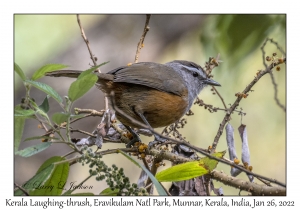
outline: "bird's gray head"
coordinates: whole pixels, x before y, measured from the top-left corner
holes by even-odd
[[[186,86],[188,89],[188,99],[189,103],[187,111],[189,110],[197,96],[205,86],[210,85],[217,86],[221,86],[220,84],[215,81],[211,79],[207,78],[206,74],[202,68],[202,67],[197,64],[193,62],[181,60],[175,60],[164,64],[171,67],[176,71],[176,72],[180,74],[184,81]]]

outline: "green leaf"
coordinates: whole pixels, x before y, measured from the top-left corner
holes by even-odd
[[[70,114],[64,113],[54,113],[52,116],[52,121],[56,123],[57,125],[61,125],[60,124],[67,121],[69,116],[70,116]]]
[[[49,111],[49,104],[48,100],[49,96],[47,95],[42,103],[42,104],[38,107],[46,113]]]
[[[148,176],[152,181],[152,182],[155,186],[159,195],[167,196],[167,194],[164,189],[161,185],[148,169],[143,165],[138,162],[130,156],[125,153],[124,152],[120,150],[119,152],[127,158],[136,165],[140,168],[141,168],[146,172]]]
[[[218,163],[218,161],[210,158],[208,157],[204,157],[206,158],[201,158],[199,161],[200,165],[201,165],[210,171],[214,170],[216,167]],[[222,158],[225,155],[226,151],[222,151],[224,152],[218,152],[211,155],[218,158]]]
[[[14,196],[21,196],[26,194],[24,193],[22,193],[24,192],[19,189],[15,189],[17,190],[14,190]]]
[[[21,68],[15,63],[14,64],[14,70],[20,77],[23,81],[27,80],[26,76]]]
[[[45,65],[39,69],[33,74],[31,79],[34,80],[36,80],[44,76],[48,72],[50,72],[62,69],[68,67],[68,66],[61,64],[49,64]]]
[[[23,157],[29,157],[38,153],[46,149],[50,146],[51,146],[52,143],[50,142],[45,142],[43,143],[42,143],[28,147],[22,150],[15,152],[16,155],[19,155]]]
[[[69,99],[73,102],[84,95],[87,92],[94,86],[98,79],[98,77],[94,74],[88,74],[86,75],[72,83],[69,89],[68,93]]]
[[[22,138],[25,122],[26,119],[29,118],[33,118],[35,112],[32,110],[26,110],[21,107],[21,105],[17,105],[14,109],[14,150],[15,152],[18,151],[19,146]]]
[[[164,182],[179,181],[188,180],[193,178],[207,174],[211,171],[215,169],[218,163],[218,161],[210,158],[208,157],[204,157],[206,158],[202,158],[198,161],[195,161],[179,164],[162,171],[156,174],[156,176],[157,180],[161,182],[166,181]],[[220,152],[212,154],[212,156],[219,158],[221,158],[225,155],[226,151],[222,151],[224,152]]]
[[[117,196],[120,190],[119,189],[111,190],[111,188],[107,188],[105,189],[101,192],[100,193],[99,195],[104,196]]]
[[[34,190],[30,192],[30,195],[61,195],[63,189],[68,177],[69,171],[69,164],[68,162],[60,164],[56,165],[55,166],[53,172],[52,172],[47,181],[43,184],[43,188],[39,188]],[[65,160],[65,158],[58,156],[54,156],[45,161],[40,167],[37,172],[37,174],[41,172],[50,166],[57,162]]]
[[[160,172],[155,175],[157,176],[155,176],[158,181],[163,182],[179,181],[188,180],[196,177],[201,176],[208,173],[209,171],[199,164],[199,161],[191,161],[193,162],[189,162],[176,165]]]
[[[52,97],[59,103],[61,104],[62,103],[62,99],[59,95],[53,88],[46,84],[30,80],[26,80],[25,82],[29,84],[30,84],[38,89],[39,89],[44,92],[51,96]]]
[[[14,150],[15,152],[18,151],[18,150],[21,140],[24,128],[25,122],[25,118],[23,118],[15,117],[14,122]]]
[[[33,190],[39,186],[43,186],[43,185],[50,177],[54,170],[55,166],[52,164],[42,170],[34,176],[24,184],[21,186],[28,191],[29,191]]]
[[[78,79],[82,78],[87,75],[91,73],[97,69],[98,68],[110,62],[108,61],[109,62],[100,63],[102,64],[93,67],[89,69],[84,71],[79,75]]]
[[[15,119],[18,118],[25,118],[23,119],[29,118],[33,118],[35,114],[35,111],[31,109],[29,109],[27,110],[22,108],[21,105],[17,105],[16,107],[15,105],[14,114]]]

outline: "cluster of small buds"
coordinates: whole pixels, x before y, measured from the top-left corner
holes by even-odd
[[[109,167],[101,160],[102,156],[98,154],[94,153],[92,149],[86,145],[85,144],[82,148],[81,146],[82,156],[76,161],[83,164],[81,165],[89,164],[90,169],[89,170],[90,175],[96,176],[96,180],[99,181],[106,179],[106,182],[112,191],[117,190],[119,195],[147,195],[147,191],[145,189],[137,187],[137,184],[133,183],[134,184],[130,184],[129,178],[125,176],[123,168],[119,168],[114,164],[110,167]]]
[[[284,61],[283,57],[279,58],[277,57],[277,53],[273,53],[272,56],[266,56],[266,61],[270,62],[270,61],[274,62],[278,62],[280,64],[284,63]],[[278,71],[280,71],[280,67],[278,65],[276,69]]]
[[[139,143],[138,148],[138,149],[140,153],[144,153],[145,151],[148,147],[149,146],[143,143],[138,142],[136,143]]]
[[[250,94],[240,93],[236,93],[235,95],[236,97],[240,97],[247,98],[247,96]]]
[[[134,196],[143,195],[147,195],[147,191],[143,188],[138,188],[138,187],[136,183],[130,184],[129,178],[125,176],[123,168],[121,168],[119,169],[114,163],[110,172],[105,174],[106,178],[106,182],[111,189],[112,190],[119,190],[119,194],[122,195],[128,196],[132,195]]]
[[[243,163],[245,169],[248,169],[246,170],[252,171],[253,167],[246,162]]]

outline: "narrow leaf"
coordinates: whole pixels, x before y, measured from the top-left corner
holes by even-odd
[[[62,98],[60,96],[53,88],[46,84],[30,80],[26,80],[25,82],[29,84],[30,84],[38,89],[39,89],[44,92],[51,96],[52,97],[59,103],[61,104],[62,102]]]
[[[18,151],[19,146],[21,141],[24,128],[25,122],[25,118],[23,118],[15,117],[14,122],[14,150],[15,152]]]
[[[88,74],[83,77],[79,79],[78,79],[74,82],[71,85],[68,92],[69,99],[73,102],[84,95],[86,93],[94,86],[98,79],[98,78],[96,75],[92,74]]]
[[[138,162],[130,156],[122,151],[120,149],[120,153],[123,155],[136,165],[140,168],[141,168],[146,172],[148,176],[152,181],[152,182],[155,186],[159,195],[162,195],[167,196],[167,195],[164,189],[161,185],[148,169],[143,165]]]
[[[68,67],[68,66],[61,64],[49,64],[45,65],[39,69],[33,74],[31,79],[34,80],[36,80],[44,76],[48,72],[50,72],[62,69]]]
[[[50,96],[47,95],[42,103],[42,104],[38,107],[46,113],[49,111],[49,106],[48,97]]]
[[[52,116],[53,123],[54,122],[58,125],[59,125],[64,122],[66,122],[68,118],[70,115],[71,114],[63,113],[54,113]]]
[[[209,171],[201,165],[200,166],[199,161],[191,161],[193,162],[189,162],[176,165],[160,172],[155,175],[157,176],[155,176],[158,181],[163,182],[179,181],[188,180],[196,177],[201,176],[208,173]]]
[[[84,71],[79,75],[78,79],[82,78],[87,75],[91,73],[97,69],[98,68],[110,62],[108,61],[109,62],[105,62],[99,65],[93,67],[89,69]]]
[[[43,143],[42,143],[28,147],[22,150],[15,152],[16,155],[19,155],[23,157],[29,157],[38,153],[46,149],[50,146],[51,146],[52,143],[50,142],[45,142]]]
[[[55,166],[53,171],[46,182],[43,184],[43,188],[38,188],[31,192],[30,191],[30,195],[61,195],[62,192],[65,184],[67,180],[69,172],[69,163],[61,163],[63,164],[55,165]],[[53,164],[54,163],[65,160],[65,158],[58,156],[54,156],[45,161],[40,167],[37,172],[37,174]]]
[[[107,188],[103,190],[99,195],[104,196],[117,196],[120,190],[119,189],[111,190],[111,188]]]
[[[23,81],[27,80],[26,76],[21,68],[15,63],[14,64],[14,70],[20,77]]]

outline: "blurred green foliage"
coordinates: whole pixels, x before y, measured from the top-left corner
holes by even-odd
[[[284,36],[285,35],[286,25],[286,15],[236,15],[218,15],[209,17],[208,24],[204,24],[203,31],[200,36],[200,40],[204,48],[206,53],[214,51],[220,52],[221,56],[230,56],[230,58],[225,61],[228,61],[229,70],[234,69],[231,67],[238,65],[246,57],[255,50],[258,50],[264,41],[268,36],[272,36],[272,33],[278,28]]]

